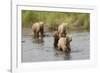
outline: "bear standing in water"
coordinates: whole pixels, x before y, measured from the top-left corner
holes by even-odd
[[[39,38],[39,37],[43,38],[44,32],[44,23],[42,22],[37,22],[33,24],[32,27],[33,34],[34,38]]]
[[[57,48],[58,40],[59,40],[59,36],[58,31],[54,31],[53,35],[54,39],[54,47]]]
[[[66,51],[66,52],[70,52],[71,51],[70,46],[70,42],[72,41],[72,37],[66,36],[67,37],[62,37],[58,40],[58,44],[57,45],[59,50]]]
[[[66,37],[67,31],[67,26],[66,28],[67,23],[62,23],[61,26],[60,24],[58,28],[59,38],[64,37]]]

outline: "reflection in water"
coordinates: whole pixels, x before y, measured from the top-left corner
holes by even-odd
[[[65,60],[70,60],[71,57],[70,54],[65,54],[64,59]]]
[[[42,39],[36,39],[32,38],[32,34],[31,37],[29,33],[29,36],[27,32],[27,34],[25,33],[21,34],[23,35],[22,38],[22,62],[35,62],[50,61],[57,61],[68,60],[72,60],[89,59],[89,33],[87,32],[83,32],[79,33],[73,33],[72,39],[73,37],[73,39],[71,43],[71,51],[68,55],[68,53],[57,50],[57,48],[54,48],[53,43],[54,38],[52,37],[52,33],[45,33],[45,37]]]
[[[44,40],[42,39],[36,39],[32,38],[32,43],[35,44],[33,43],[41,44],[42,43],[43,45]]]
[[[55,52],[55,56],[57,57],[61,57],[65,60],[70,60],[70,51],[69,53],[58,50],[57,49],[56,47]]]

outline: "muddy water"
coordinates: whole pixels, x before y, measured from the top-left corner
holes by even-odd
[[[44,37],[42,41],[37,39],[33,39],[32,36],[31,31],[29,30],[24,30],[22,33],[22,51],[21,49],[22,53],[22,57],[21,55],[22,59],[22,62],[38,62],[53,61],[59,61],[74,60],[82,60],[89,59],[90,55],[90,45],[89,45],[90,43],[89,38],[90,40],[89,32],[73,32],[71,33],[72,35],[71,49],[71,53],[69,54],[67,54],[58,50],[53,47],[53,40],[52,33],[48,32],[45,33],[46,36]]]

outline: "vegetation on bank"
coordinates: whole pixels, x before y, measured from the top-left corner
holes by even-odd
[[[40,21],[41,21],[45,22],[45,26],[49,28],[50,29],[56,29],[57,27],[58,26],[62,23],[67,23],[68,25],[66,26],[68,26],[70,30],[75,30],[79,29],[80,31],[80,29],[84,30],[88,30],[89,32],[90,26],[90,14],[88,13],[83,13],[69,12],[54,12],[40,11],[25,10],[22,10],[22,26],[25,27],[31,27],[33,23]]]

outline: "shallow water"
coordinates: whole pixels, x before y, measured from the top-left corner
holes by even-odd
[[[43,41],[41,41],[37,39],[37,40],[32,38],[31,31],[29,30],[24,30],[22,33],[22,62],[38,62],[53,61],[59,61],[74,60],[82,60],[89,59],[90,55],[90,38],[89,34],[90,36],[89,32],[73,32],[71,33],[72,35],[71,49],[71,53],[69,54],[67,54],[58,50],[53,47],[53,40],[52,33],[48,32],[44,34],[46,35],[43,39]]]

